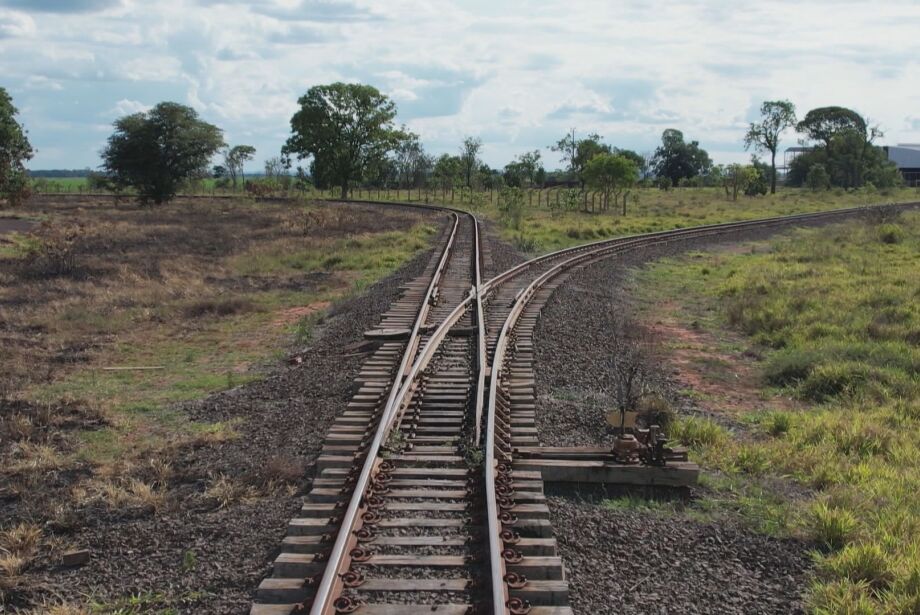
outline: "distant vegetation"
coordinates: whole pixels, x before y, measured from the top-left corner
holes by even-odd
[[[243,167],[257,153],[251,145],[224,146],[220,129],[201,120],[191,108],[165,101],[149,111],[120,118],[103,154],[102,172],[88,175],[87,187],[137,195],[143,201],[162,202],[181,192],[201,192],[202,182],[213,179],[212,188],[261,196],[334,190],[344,199],[354,191],[406,190],[426,193],[426,199],[460,191],[475,205],[477,192],[500,193],[504,188],[535,189],[562,187],[578,191],[565,199],[567,204],[582,203],[588,212],[627,211],[632,188],[720,187],[732,201],[777,192],[776,158],[784,132],[793,128],[815,144],[793,159],[786,184],[818,191],[839,187],[850,191],[867,186],[886,190],[902,184],[900,174],[875,141],[884,133],[855,111],[840,106],[813,109],[797,122],[795,106],[787,100],[763,101],[760,120],[751,123],[743,138],[745,147],[770,156],[768,164],[753,156],[750,164],[716,165],[697,140],[687,140],[682,130],[664,129],[659,146],[652,152],[642,154],[607,143],[595,132],[579,139],[575,130],[547,147],[562,158],[565,168],[547,172],[539,150],[523,152],[498,170],[491,168],[481,160],[482,140],[474,136],[465,136],[456,154],[429,155],[416,134],[396,124],[397,104],[371,85],[335,83],[311,87],[298,102],[300,107],[291,120],[292,131],[279,156],[268,159],[263,177],[246,181]],[[601,205],[588,208],[588,190],[602,194]],[[36,178],[69,177],[71,172],[35,173]],[[212,158],[223,147],[223,163],[211,166]],[[16,112],[5,93],[7,119]],[[295,161],[307,163],[291,171]],[[50,183],[36,187],[50,189]]]

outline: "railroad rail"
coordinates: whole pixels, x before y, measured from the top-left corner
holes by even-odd
[[[568,590],[543,496],[543,475],[516,460],[516,450],[538,446],[535,419],[532,337],[539,311],[554,289],[575,271],[601,259],[657,245],[774,227],[822,222],[850,216],[866,208],[856,208],[696,227],[599,241],[531,259],[483,282],[479,225],[472,215],[446,208],[453,224],[440,257],[424,273],[431,281],[415,280],[382,321],[382,329],[368,335],[382,343],[361,370],[359,391],[330,432],[324,452],[316,463],[318,476],[298,518],[292,520],[282,552],[275,561],[273,577],[262,581],[252,615],[288,613],[390,615],[434,612],[449,615],[475,613],[569,615]]]

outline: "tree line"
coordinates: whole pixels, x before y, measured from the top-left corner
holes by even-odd
[[[566,165],[562,170],[546,171],[540,150],[526,151],[500,169],[490,168],[481,158],[482,140],[466,136],[455,154],[429,155],[417,134],[396,123],[397,105],[371,85],[336,83],[311,87],[298,101],[299,108],[291,119],[291,134],[278,155],[266,161],[264,181],[336,190],[346,199],[353,187],[498,189],[561,186],[601,193],[600,211],[625,207],[629,196],[636,185],[660,187],[721,186],[729,199],[775,192],[778,178],[776,160],[784,132],[794,129],[813,145],[796,156],[788,169],[787,184],[823,189],[835,186],[852,189],[871,183],[879,187],[893,186],[900,180],[897,171],[874,141],[883,134],[865,118],[845,107],[825,107],[811,110],[798,122],[794,105],[786,100],[764,101],[758,121],[751,123],[744,137],[745,148],[755,150],[750,164],[716,165],[696,140],[687,140],[681,130],[666,128],[655,151],[642,154],[606,143],[599,134],[589,133],[580,139],[575,130],[548,146]],[[222,185],[259,193],[261,183],[246,181],[245,164],[256,156],[254,146],[226,144],[221,129],[201,119],[193,108],[165,101],[149,110],[118,118],[101,154],[102,166],[90,176],[92,185],[117,192],[132,189],[141,201],[159,203],[172,199],[184,184],[206,177],[214,177]],[[28,180],[24,165],[33,155],[26,133],[15,117],[17,112],[5,90],[0,87],[0,195],[14,202],[28,195]],[[769,164],[757,158],[757,154],[769,154]],[[220,153],[220,163],[212,167],[212,160]]]

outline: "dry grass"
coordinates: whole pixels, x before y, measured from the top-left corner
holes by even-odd
[[[3,605],[10,596],[14,595],[27,584],[23,576],[27,570],[40,549],[42,541],[42,529],[34,524],[22,523],[0,531],[0,612],[3,612]]]
[[[26,441],[18,443],[13,449],[10,462],[6,470],[11,474],[41,473],[65,469],[68,463],[64,456],[54,448],[45,444],[38,444]]]
[[[71,499],[77,506],[86,507],[99,503],[111,511],[122,511],[130,509],[139,509],[155,511],[161,510],[167,502],[167,495],[165,491],[155,485],[135,478],[94,478],[79,484],[71,489]]]
[[[55,603],[46,603],[34,608],[29,611],[21,613],[23,615],[91,615],[92,611],[80,605],[67,602],[59,602]]]
[[[233,479],[225,475],[221,474],[214,478],[204,493],[205,497],[216,502],[219,508],[225,508],[235,503],[256,498],[258,494],[253,487],[242,482]]]

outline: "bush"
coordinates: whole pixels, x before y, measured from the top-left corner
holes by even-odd
[[[799,386],[798,393],[803,399],[821,402],[843,395],[852,395],[863,388],[874,370],[863,364],[850,362],[826,364],[819,365],[811,370]]]
[[[673,411],[667,399],[658,394],[646,395],[639,401],[638,408],[639,417],[646,426],[654,425],[658,425],[666,432],[673,423],[675,416]]]
[[[784,412],[774,412],[769,415],[766,423],[766,427],[769,434],[775,437],[780,436],[787,433],[791,427],[792,419],[788,413]]]
[[[888,244],[899,244],[904,240],[905,234],[902,228],[896,224],[883,224],[879,226],[878,231],[879,240],[883,243]]]
[[[772,385],[779,386],[787,386],[795,384],[807,378],[816,364],[823,359],[823,354],[819,351],[811,349],[789,349],[776,352],[767,361],[764,375],[767,382]]]
[[[37,240],[30,243],[23,262],[23,270],[26,275],[40,277],[53,277],[73,274],[76,270],[76,247],[78,243],[84,236],[83,228],[79,226],[61,226],[45,221],[31,235]]]
[[[855,583],[846,580],[825,584],[817,584],[812,587],[807,603],[814,615],[878,615],[878,609],[876,603],[871,599],[868,585],[864,583]]]

